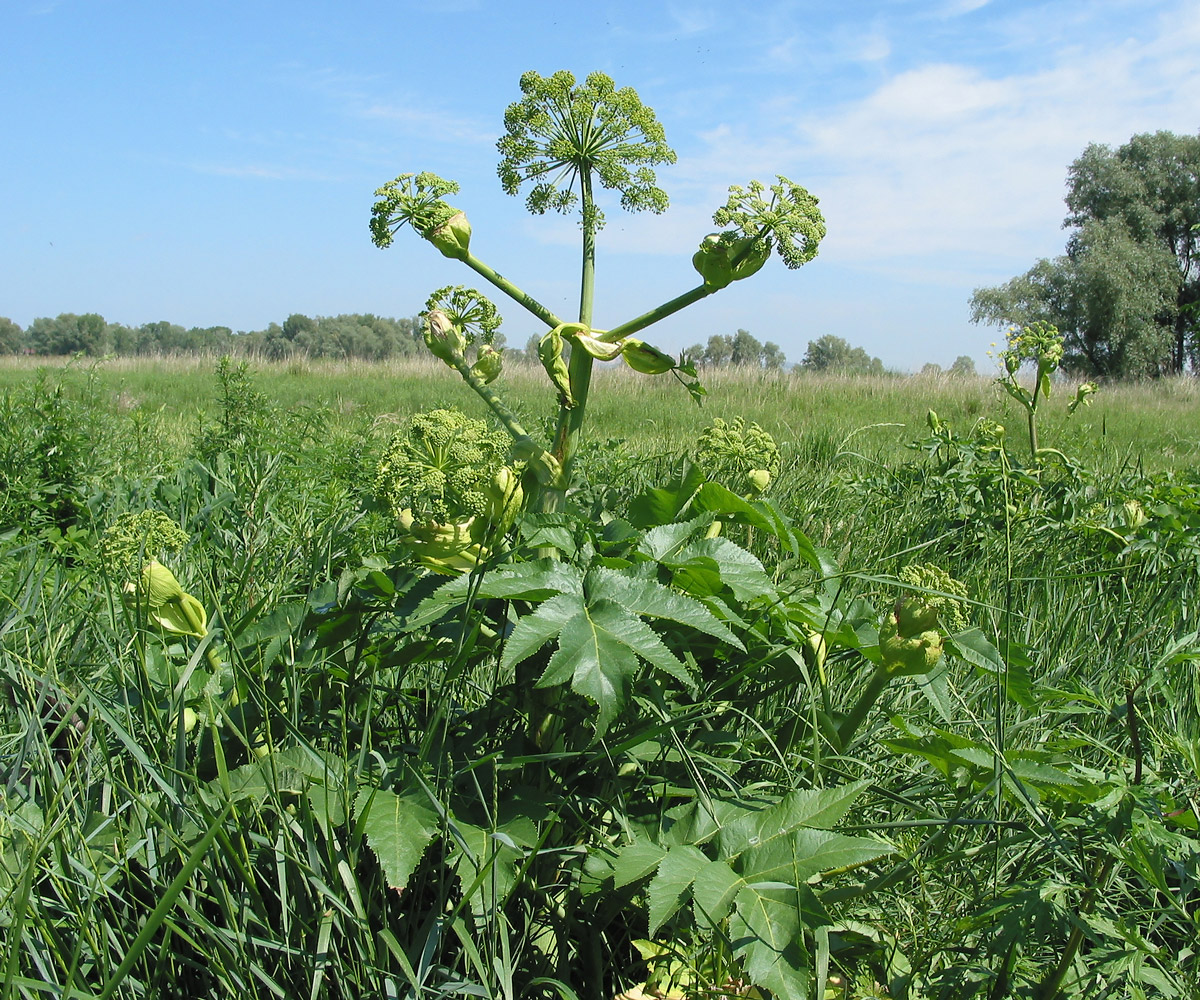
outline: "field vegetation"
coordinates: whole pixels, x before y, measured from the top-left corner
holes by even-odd
[[[734,187],[692,260],[701,284],[608,331],[590,326],[601,187],[635,211],[666,206],[652,168],[674,160],[652,111],[604,75],[526,74],[505,120],[500,181],[535,211],[579,211],[583,249],[579,319],[565,322],[471,252],[469,221],[445,201],[458,186],[433,174],[404,174],[378,189],[371,234],[382,248],[407,227],[544,323],[535,368],[507,365],[492,343],[497,307],[477,289],[450,285],[429,296],[420,332],[431,359],[393,365],[176,360],[0,368],[0,665],[7,697],[0,711],[0,997],[488,998],[910,998],[1200,997],[1200,491],[1194,382],[1122,386],[1064,382],[1065,338],[1044,318],[1010,332],[996,376],[840,377],[754,368],[704,370],[641,339],[654,323],[779,259],[793,269],[811,261],[826,230],[814,197],[786,178]]]

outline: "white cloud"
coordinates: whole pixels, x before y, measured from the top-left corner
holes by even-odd
[[[821,255],[841,262],[883,268],[926,266],[927,281],[962,275],[974,261],[1010,262],[1015,270],[1031,265],[1036,257],[1060,253],[1065,242],[1060,227],[1067,165],[1091,142],[1122,143],[1135,133],[1163,129],[1190,133],[1200,122],[1194,95],[1200,92],[1200,62],[1194,58],[1200,29],[1200,5],[1189,3],[1183,17],[1164,18],[1148,39],[1124,38],[1109,44],[1052,47],[1036,70],[1003,73],[950,62],[924,64],[890,77],[862,98],[808,112],[773,110],[769,126],[726,125],[700,136],[705,148],[699,157],[680,166],[698,185],[703,178],[785,173],[818,194],[830,227]]]
[[[398,126],[407,133],[425,138],[431,141],[456,141],[474,143],[493,143],[495,139],[495,129],[487,129],[477,121],[404,103],[373,102],[359,107],[355,113],[360,118],[385,120]]]

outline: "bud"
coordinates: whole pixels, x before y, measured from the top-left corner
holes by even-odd
[[[693,266],[704,280],[705,286],[716,291],[725,287],[733,281],[741,280],[759,271],[770,256],[771,243],[766,239],[746,237],[731,240],[730,235],[710,234],[701,242],[700,247],[692,259]]]
[[[431,352],[453,368],[455,363],[462,360],[467,344],[462,332],[452,323],[448,315],[440,309],[432,309],[426,315],[424,339]]]
[[[489,513],[492,527],[501,531],[507,530],[518,514],[524,497],[520,479],[510,467],[502,466],[496,473],[492,481]]]
[[[429,232],[427,238],[446,257],[462,260],[468,257],[471,227],[464,212],[456,211],[446,222]]]
[[[644,374],[655,375],[666,373],[672,370],[677,366],[673,358],[649,344],[635,338],[625,338],[621,353],[627,364],[636,371]]]
[[[903,676],[927,673],[935,667],[943,654],[943,636],[935,630],[930,630],[911,636],[906,636],[899,631],[897,612],[889,615],[880,631],[879,647],[885,668],[894,676]]]
[[[564,408],[571,409],[576,405],[571,392],[568,367],[563,356],[563,339],[560,328],[556,327],[541,338],[538,349],[539,360],[559,392],[560,403]]]
[[[567,333],[568,338],[594,358],[603,361],[612,361],[622,353],[623,341],[608,343],[584,333]]]
[[[165,566],[155,560],[151,560],[142,571],[140,593],[149,608],[156,610],[166,604],[182,597],[184,592],[173,573]]]
[[[152,560],[145,567],[137,584],[131,583],[125,584],[125,599],[127,606],[141,609],[165,631],[173,634],[194,636],[199,638],[207,634],[207,616],[203,605],[193,596],[184,591],[171,571],[156,560]]]
[[[489,345],[484,345],[480,348],[478,358],[470,369],[472,374],[478,378],[485,384],[489,384],[501,374],[502,368],[502,351],[498,351]]]
[[[771,474],[769,470],[765,469],[752,469],[747,472],[746,477],[748,483],[751,488],[751,496],[756,496],[762,494],[768,487],[771,481]]]

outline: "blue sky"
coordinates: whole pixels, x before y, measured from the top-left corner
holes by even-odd
[[[387,252],[372,247],[367,227],[374,188],[401,172],[432,170],[463,185],[453,202],[472,219],[474,252],[563,315],[576,301],[578,226],[569,216],[532,217],[498,186],[494,143],[522,71],[604,71],[655,109],[679,160],[658,172],[672,205],[665,215],[630,215],[610,204],[598,251],[596,324],[609,327],[695,285],[689,259],[731,184],[786,175],[818,195],[830,231],[815,261],[793,272],[774,259],[759,273],[658,326],[648,338],[670,351],[743,327],[800,361],[808,341],[831,332],[904,370],[969,354],[981,362],[996,331],[969,325],[968,300],[973,288],[1000,282],[1063,250],[1065,169],[1090,141],[1118,145],[1137,132],[1200,129],[1200,0],[887,0],[876,2],[501,3],[466,0],[411,2],[0,0],[0,116],[7,150],[0,160],[0,311],[25,327],[37,316],[90,311],[130,326],[156,320],[257,330],[292,313],[413,315],[433,288],[475,277],[406,231]],[[515,308],[499,301],[509,342],[520,345],[538,328]]]

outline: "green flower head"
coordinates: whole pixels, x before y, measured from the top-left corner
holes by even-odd
[[[911,586],[897,600],[880,627],[879,644],[884,664],[891,673],[897,676],[926,673],[942,658],[945,635],[964,630],[968,624],[961,601],[967,597],[966,587],[937,566],[930,564],[913,564],[902,569],[898,575],[900,582]]]
[[[532,213],[569,212],[591,186],[593,175],[603,187],[620,192],[622,207],[630,211],[650,210],[659,214],[667,208],[667,196],[657,185],[653,165],[675,162],[675,153],[667,146],[661,124],[632,88],[617,89],[609,76],[593,72],[578,86],[572,73],[562,70],[544,78],[531,70],[520,77],[520,87],[525,97],[509,106],[504,115],[505,135],[496,143],[502,158],[498,171],[504,192],[514,196],[525,182],[534,183],[525,203]],[[602,213],[596,210],[582,222],[594,232],[603,225]]]
[[[754,179],[744,188],[735,184],[729,188],[730,195],[726,204],[714,213],[713,220],[720,227],[732,227],[749,240],[772,242],[787,267],[794,270],[816,257],[820,243],[826,234],[825,221],[817,206],[819,201],[803,187],[780,175],[770,189]]]
[[[377,200],[373,206],[370,225],[373,243],[380,248],[390,247],[396,232],[406,224],[411,225],[419,235],[436,243],[435,234],[444,227],[456,228],[451,222],[462,214],[442,200],[445,195],[457,193],[460,185],[428,172],[418,174],[406,173],[385,184],[374,192]],[[465,254],[465,244],[469,239],[470,229],[466,227],[465,240],[462,228],[466,221],[464,216],[458,222],[456,231],[442,237],[443,241],[450,240],[446,247],[462,247]],[[458,256],[439,244],[440,249],[449,256]]]
[[[718,418],[699,436],[695,460],[711,478],[721,481],[740,494],[756,497],[764,491],[779,473],[781,461],[778,447],[773,437],[756,423],[746,424],[743,418],[737,416],[731,423]]]
[[[115,576],[131,579],[138,575],[143,567],[165,553],[176,553],[188,542],[188,535],[167,515],[161,511],[148,510],[136,513],[125,512],[104,532],[101,541],[101,550]]]

